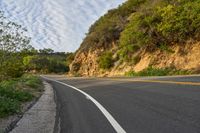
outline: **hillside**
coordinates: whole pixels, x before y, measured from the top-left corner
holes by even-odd
[[[185,71],[189,71],[191,73],[195,73],[199,72],[200,68],[200,45],[199,39],[200,35],[200,0],[129,0],[117,8],[109,11],[92,25],[89,30],[86,37],[77,51],[76,51],[74,59],[70,66],[70,75],[93,76],[110,76],[123,75],[126,73],[135,73],[149,68],[162,69],[170,69],[171,71],[175,71],[181,74]]]

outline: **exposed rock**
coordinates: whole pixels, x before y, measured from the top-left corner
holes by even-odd
[[[173,52],[169,52],[160,50],[159,49],[153,52],[147,52],[147,50],[144,50],[140,53],[141,59],[136,65],[131,65],[127,63],[119,61],[119,60],[116,61],[114,67],[110,70],[101,70],[98,65],[98,58],[104,50],[105,49],[97,49],[93,51],[91,49],[88,53],[78,52],[77,53],[73,62],[71,65],[71,74],[78,74],[82,76],[102,76],[100,77],[107,76],[120,76],[124,75],[125,72],[132,70],[137,72],[142,70],[146,68],[151,65],[158,68],[173,67],[177,69],[200,71],[200,42],[196,42],[198,43],[188,43],[184,45],[177,45],[179,44],[174,45],[171,48]],[[116,51],[116,48],[113,47],[110,51]],[[113,56],[117,56],[115,54],[114,52]]]

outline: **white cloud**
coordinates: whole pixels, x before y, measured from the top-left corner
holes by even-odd
[[[27,27],[28,30],[32,39],[32,44],[37,48],[42,48],[46,47],[51,48],[57,51],[75,51],[79,46],[86,33],[88,30],[89,26],[109,9],[117,6],[125,0],[0,0],[0,8],[4,11],[6,16],[11,19]]]

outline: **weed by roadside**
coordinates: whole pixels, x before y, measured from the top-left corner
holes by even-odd
[[[8,80],[9,81],[4,81],[0,82],[0,118],[6,117],[13,114],[18,113],[21,111],[21,104],[25,102],[31,101],[36,95],[35,96],[35,92],[42,91],[41,87],[42,85],[42,81],[38,78],[40,77],[29,75],[25,75],[20,78]]]
[[[139,72],[130,71],[125,73],[125,76],[161,76],[176,75],[184,75],[191,74],[191,72],[186,70],[178,70],[171,68],[157,68],[149,67]]]

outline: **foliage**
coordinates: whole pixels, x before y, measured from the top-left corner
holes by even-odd
[[[142,57],[143,51],[150,52],[160,49],[163,52],[174,53],[172,46],[176,44],[183,45],[188,41],[199,41],[200,35],[200,0],[128,0],[121,5],[117,8],[109,11],[92,25],[89,30],[78,52],[77,53],[83,52],[87,54],[88,52],[96,49],[100,51],[100,50],[105,49],[102,52],[102,56],[97,60],[100,68],[107,69],[112,67],[113,61],[111,57],[107,56],[107,51],[111,51],[111,49],[117,50],[117,58],[115,61],[120,61],[136,65]]]
[[[73,63],[73,65],[71,69],[73,70],[70,70],[74,73],[75,72],[74,76],[75,75],[79,75],[80,74],[75,74],[80,70],[81,64],[77,62],[78,63]]]
[[[15,23],[8,20],[4,17],[2,12],[0,10],[0,80],[2,80],[15,77],[20,77],[24,72],[22,61],[22,58],[18,51],[20,51],[26,48],[27,50],[29,47],[30,38],[27,36],[26,35],[26,29],[22,28],[21,25],[19,25]]]
[[[0,97],[0,118],[5,117],[9,115],[14,115],[12,114],[19,113],[20,111],[20,105],[18,101],[16,100],[15,100],[8,98],[4,97]]]
[[[194,1],[183,2],[181,3],[180,1],[179,5],[174,5],[170,4],[164,7],[158,7],[157,9],[157,13],[160,15],[161,19],[161,23],[158,24],[157,28],[158,32],[159,32],[165,37],[167,42],[184,42],[192,37],[194,37],[194,39],[198,39],[200,30],[200,26],[199,22],[200,18],[199,14],[200,12],[200,1],[196,0],[192,0]]]
[[[170,46],[165,44],[162,44],[158,45],[158,48],[163,51],[165,51],[169,53],[174,53],[174,52],[171,48],[170,50]]]
[[[40,50],[35,53],[33,53],[27,52],[26,56],[24,56],[23,61],[24,67],[25,65],[25,70],[28,72],[34,71],[40,73],[64,73],[69,71],[69,66],[72,61],[73,57],[73,54],[71,53],[66,53],[68,54],[62,53],[56,52],[58,53],[53,52],[53,50],[47,49],[43,49],[45,50]],[[66,59],[67,57],[67,61]]]
[[[41,49],[38,51],[42,54],[46,54],[44,55],[49,54],[53,54],[54,52],[55,51],[49,48],[43,48],[45,49]]]
[[[0,66],[0,78],[1,82],[3,80],[20,77],[21,76],[26,72],[34,71],[38,72],[47,73],[56,73],[65,72],[69,71],[69,66],[67,66],[66,59],[66,54],[62,52],[54,52],[52,49],[46,48],[38,50],[29,45],[30,41],[30,38],[26,35],[27,33],[26,29],[22,28],[22,26],[8,20],[4,17],[2,12],[0,12]]]
[[[105,53],[99,57],[98,61],[99,65],[100,68],[104,69],[108,69],[112,67],[113,65],[112,53],[111,52],[107,52]]]
[[[127,76],[160,76],[175,75],[183,75],[192,74],[188,71],[184,70],[177,70],[173,68],[168,68],[170,67],[166,68],[157,68],[149,67],[139,72],[130,71],[124,74]]]
[[[73,61],[75,57],[74,53],[68,53],[66,54],[67,58],[66,60],[66,64],[69,68],[69,66]]]
[[[135,12],[135,11],[139,5],[145,1],[146,0],[129,0],[129,1],[120,6],[116,9],[109,10],[107,14],[103,16],[90,27],[89,32],[81,45],[80,50],[84,51],[88,51],[90,48],[103,47],[108,48],[112,46],[110,44],[114,41],[118,40],[120,36],[120,33],[123,31],[124,27],[128,21],[127,20],[127,19],[131,13]]]
[[[125,47],[121,47],[121,48],[118,52],[120,59],[124,60],[122,61],[130,62],[134,52],[138,51],[140,48],[139,46],[135,45],[128,45]]]
[[[200,18],[200,1],[197,0],[189,1],[182,0],[178,1],[166,1],[162,0],[158,1],[152,0],[141,6],[139,10],[131,15],[130,21],[122,32],[119,40],[120,44],[120,50],[123,54],[125,53],[132,54],[135,52],[129,47],[138,46],[142,48],[146,47],[150,47],[154,48],[158,47],[165,51],[172,52],[167,46],[176,43],[184,43],[191,38],[195,40],[199,40],[200,26],[199,22]],[[126,56],[121,56],[121,58],[127,58]],[[147,6],[147,4],[150,5],[152,6]],[[130,55],[128,58],[131,58]]]
[[[41,86],[42,82],[42,80],[36,76],[30,75],[24,75],[24,76],[20,78],[20,82],[24,82],[24,85],[32,88],[39,88]]]
[[[20,90],[16,90],[13,86],[5,86],[1,85],[4,86],[0,89],[1,95],[1,97],[6,97],[11,99],[15,99],[15,100],[23,102],[31,100],[33,96],[29,93],[25,91]],[[7,82],[9,82],[8,80]]]
[[[133,56],[132,63],[135,65],[140,62],[141,58],[140,56],[135,56],[134,58]]]
[[[42,82],[38,77],[29,75],[25,75],[20,78],[0,82],[0,118],[3,117],[17,113],[19,113],[21,110],[21,105],[24,101],[25,102],[32,100],[34,97],[33,92],[29,90],[24,90],[24,88],[34,88],[36,92],[37,91],[42,91],[39,89],[42,84]]]

